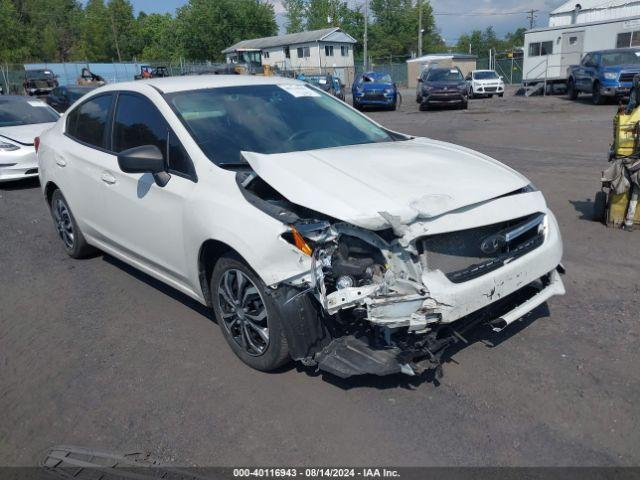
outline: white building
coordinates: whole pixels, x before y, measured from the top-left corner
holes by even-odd
[[[324,29],[262,38],[241,41],[223,50],[228,63],[251,62],[259,63],[263,66],[267,65],[281,70],[308,73],[316,73],[332,71],[344,81],[348,79],[344,75],[345,69],[354,69],[354,55],[353,48],[357,41],[338,27]]]
[[[570,0],[550,13],[548,27],[530,30],[525,33],[525,44],[523,64],[523,84],[533,84],[543,82],[553,83],[566,81],[568,68],[579,63],[586,52],[617,48],[640,47],[640,0]]]

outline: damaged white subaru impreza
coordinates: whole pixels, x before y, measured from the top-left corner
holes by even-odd
[[[38,153],[41,184],[64,248],[73,258],[85,257],[99,248],[212,308],[225,339],[241,360],[252,367],[268,372],[293,359],[341,377],[403,373],[411,376],[431,368],[439,376],[444,352],[480,323],[501,330],[555,295],[563,295],[562,243],[558,226],[541,193],[525,177],[489,157],[456,145],[392,132],[333,97],[303,83],[291,79],[241,76],[203,76],[159,79],[103,86],[80,100],[40,140]]]

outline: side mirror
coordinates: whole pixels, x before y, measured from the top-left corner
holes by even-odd
[[[420,77],[418,77],[417,80],[417,82],[420,82],[418,83],[422,82],[422,78]]]
[[[132,148],[119,153],[117,157],[119,168],[126,173],[151,173],[157,185],[163,188],[167,184],[171,177],[166,170],[165,161],[162,153],[158,147],[154,145],[145,145]]]

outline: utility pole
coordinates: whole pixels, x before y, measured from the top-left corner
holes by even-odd
[[[365,72],[368,70],[368,6],[369,0],[365,0],[364,9],[364,35],[363,44],[364,62],[363,64]]]
[[[534,9],[532,9],[528,11],[528,13],[527,17],[530,23],[530,29],[533,29],[537,15],[535,15],[538,10]]]
[[[423,34],[422,23],[422,0],[417,0],[418,2],[419,19],[418,28],[418,41],[417,56],[420,57],[422,56],[422,47],[423,43],[422,38]]]

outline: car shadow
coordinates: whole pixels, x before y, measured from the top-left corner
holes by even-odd
[[[0,183],[0,190],[6,191],[23,190],[36,188],[40,186],[39,179],[38,177],[30,177],[32,178],[21,179],[4,182]]]
[[[344,390],[349,390],[359,388],[373,388],[381,390],[401,388],[409,390],[414,390],[426,383],[432,383],[435,388],[442,384],[433,369],[426,370],[419,375],[413,376],[398,374],[381,377],[370,375],[365,375],[343,379],[321,371],[317,371],[313,368],[296,365],[297,370],[313,376],[321,376],[324,381]],[[547,302],[536,308],[520,320],[515,322],[500,332],[493,331],[491,327],[485,324],[476,327],[463,335],[467,343],[461,341],[447,349],[442,358],[444,376],[446,376],[447,363],[458,363],[454,357],[463,350],[477,343],[482,343],[488,348],[496,348],[528,327],[538,319],[549,317],[550,313]]]
[[[217,323],[213,314],[208,308],[189,296],[158,280],[112,256],[106,253],[102,253],[102,260],[118,268],[131,276],[177,301],[180,302],[194,311],[206,317],[215,323]]]
[[[594,207],[594,202],[588,198],[584,200],[569,200],[569,202],[580,215],[579,219],[592,221],[594,215],[593,211]]]

